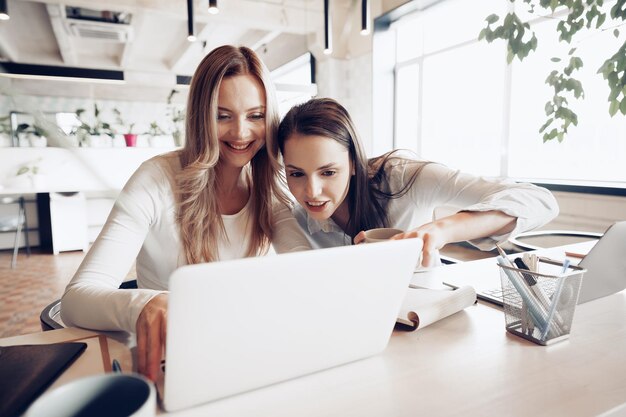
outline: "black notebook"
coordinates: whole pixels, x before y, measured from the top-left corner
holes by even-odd
[[[87,343],[57,343],[42,345],[24,345],[0,347],[0,416],[6,417],[18,416],[50,385],[58,378],[61,374],[86,348]]]

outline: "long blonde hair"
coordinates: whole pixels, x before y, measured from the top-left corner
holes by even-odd
[[[186,142],[180,154],[181,171],[176,180],[178,187],[177,215],[184,255],[188,264],[214,261],[218,259],[217,241],[220,236],[226,238],[216,193],[217,175],[215,168],[219,160],[219,144],[216,124],[219,86],[224,78],[240,75],[253,75],[265,89],[266,101],[265,119],[266,127],[266,145],[260,149],[246,168],[251,192],[249,207],[252,233],[246,256],[253,256],[267,252],[272,236],[272,204],[274,195],[283,202],[288,201],[280,185],[280,166],[277,161],[278,149],[275,139],[279,118],[274,90],[266,67],[252,49],[227,45],[216,48],[203,59],[193,75],[188,98],[186,122]]]

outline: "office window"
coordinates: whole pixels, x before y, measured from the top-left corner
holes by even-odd
[[[317,90],[313,76],[315,65],[315,60],[311,53],[307,53],[270,72],[271,77],[276,87],[277,98],[279,105],[279,111],[282,118],[290,108],[297,104],[305,102],[317,94]]]
[[[392,24],[396,39],[394,131],[394,146],[416,150],[423,158],[439,161],[453,167],[487,176],[506,176],[540,182],[554,180],[569,182],[590,181],[626,185],[626,166],[621,160],[626,153],[626,118],[619,113],[611,119],[608,114],[608,87],[596,69],[624,42],[626,32],[616,39],[611,32],[580,34],[577,54],[583,58],[585,66],[576,76],[583,84],[586,99],[582,101],[570,100],[571,107],[579,116],[580,125],[571,128],[563,143],[553,141],[544,144],[539,129],[545,121],[544,106],[553,93],[545,80],[550,71],[558,66],[549,59],[555,55],[567,59],[567,53],[572,46],[558,43],[555,29],[557,19],[539,19],[526,13],[518,13],[528,19],[539,38],[539,48],[521,63],[516,60],[512,66],[505,65],[506,45],[499,41],[490,44],[477,40],[478,33],[485,25],[484,18],[493,12],[503,16],[514,7],[508,0],[488,0],[477,2],[458,0],[444,0],[420,12],[402,17]],[[609,10],[614,2],[608,2],[604,9]]]

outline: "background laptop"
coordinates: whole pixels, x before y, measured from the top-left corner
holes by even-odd
[[[167,344],[163,404],[167,411],[177,410],[335,366],[376,354],[386,347],[422,247],[421,239],[408,239],[246,259],[185,266],[175,271],[170,279]]]
[[[626,288],[626,220],[614,224],[608,228],[600,240],[588,242],[590,249],[587,255],[577,265],[588,269],[584,275],[578,301],[579,304],[618,292]],[[470,285],[474,287],[479,299],[502,306],[502,295],[499,271],[494,257],[480,260],[444,266],[429,273],[428,280],[441,282],[454,287],[459,287],[463,285]],[[546,248],[534,252],[540,255],[559,260],[565,259],[565,255],[563,249]],[[419,285],[419,277],[417,273],[411,283]],[[570,259],[574,265],[577,261],[574,257]],[[521,255],[509,255],[513,258]]]

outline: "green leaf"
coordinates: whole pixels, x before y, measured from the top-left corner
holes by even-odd
[[[553,13],[554,11],[558,5],[558,0],[551,0],[549,6],[552,11]]]
[[[551,60],[553,62],[560,62],[561,60],[560,58],[556,57],[552,57]]]
[[[622,90],[618,87],[619,88],[612,88],[610,93],[608,99],[609,102],[617,99],[621,91]],[[624,87],[625,88],[626,90],[626,87]]]
[[[615,28],[617,29],[614,29],[613,34],[615,38],[618,38],[619,36],[619,29]]]
[[[609,107],[609,113],[612,118],[617,112],[620,106],[620,103],[616,100],[612,100]]]
[[[541,133],[545,131],[548,126],[552,123],[554,119],[553,118],[549,118],[541,127],[539,131],[539,133]]]
[[[596,24],[596,28],[600,28],[606,19],[606,14],[600,14],[598,17]]]
[[[25,166],[21,166],[23,167],[20,167],[16,174],[17,176],[22,175],[28,172],[29,170],[29,168]]]
[[[571,48],[568,53],[568,55],[572,55],[576,50],[578,48]]]
[[[548,116],[553,113],[554,113],[554,106],[552,102],[548,101],[545,105],[544,110],[545,110],[545,114]]]
[[[624,115],[626,115],[626,98],[623,98],[620,105],[620,112]]]
[[[492,24],[498,21],[499,20],[499,16],[496,14],[491,14],[484,20],[486,20],[488,24]]]

